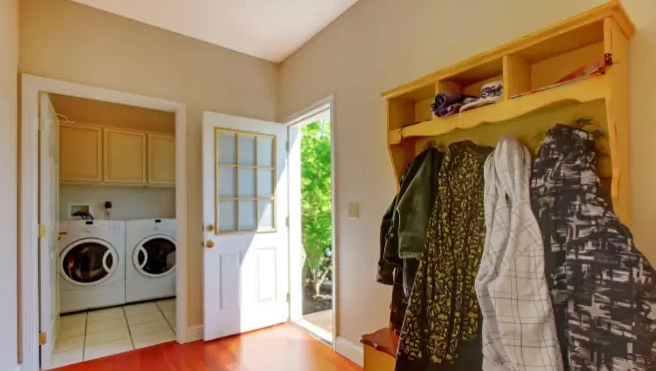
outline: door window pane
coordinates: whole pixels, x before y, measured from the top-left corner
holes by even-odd
[[[273,138],[265,137],[257,137],[257,165],[261,167],[273,167],[273,159],[274,155],[273,150]]]
[[[237,160],[236,151],[236,135],[231,133],[219,132],[219,140],[218,147],[219,157],[218,162],[224,164],[236,164]]]
[[[256,173],[255,169],[249,168],[239,168],[239,198],[255,198],[255,173]]]
[[[237,198],[237,193],[236,186],[237,188],[236,179],[237,169],[234,167],[219,167],[219,172],[218,193],[220,198]]]
[[[258,199],[258,220],[259,228],[264,229],[274,229],[273,218],[272,199]]]
[[[273,169],[257,169],[257,197],[266,197],[268,198],[273,197]]]
[[[219,223],[219,231],[234,231],[237,229],[236,222],[236,212],[235,201],[219,201],[218,205],[219,209],[218,215]]]
[[[255,136],[241,135],[241,133],[238,137],[238,154],[239,152],[238,163],[240,165],[251,166],[255,165]]]
[[[239,201],[239,230],[254,230],[257,228],[256,211],[256,205],[255,201]]]

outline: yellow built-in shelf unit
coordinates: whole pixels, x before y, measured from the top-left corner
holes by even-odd
[[[459,140],[471,140],[478,144],[494,146],[502,135],[516,136],[535,153],[548,129],[556,123],[571,124],[596,132],[600,176],[616,213],[625,224],[630,225],[629,163],[628,62],[628,41],[635,32],[635,27],[618,1],[612,1],[549,27],[382,93],[387,105],[387,133],[389,153],[397,182],[410,161],[430,143],[445,145]],[[444,92],[456,92],[477,95],[484,83],[501,80],[504,86],[503,96],[500,102],[470,110],[445,118],[433,118],[430,105],[437,93]],[[365,371],[393,371],[397,338],[388,327],[371,334],[363,335]],[[512,99],[516,95],[548,87],[571,72],[600,58],[608,64],[603,75],[592,76]]]
[[[478,144],[493,146],[502,135],[516,136],[535,153],[548,129],[556,123],[577,125],[598,134],[599,172],[615,211],[624,223],[630,224],[629,202],[629,182],[628,41],[636,30],[618,0],[612,1],[559,23],[405,84],[382,94],[387,104],[387,132],[389,155],[398,181],[409,162],[431,142],[444,145],[461,140],[471,140]],[[502,100],[497,103],[462,112],[446,118],[433,118],[430,104],[439,92],[452,92],[478,95],[483,84],[498,80],[504,84]],[[549,87],[573,71],[596,60],[603,60],[606,65],[604,74],[586,77],[529,94],[524,93]]]

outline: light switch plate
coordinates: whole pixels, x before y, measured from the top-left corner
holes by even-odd
[[[348,217],[351,218],[358,218],[359,216],[359,203],[355,202],[350,202],[348,205]]]

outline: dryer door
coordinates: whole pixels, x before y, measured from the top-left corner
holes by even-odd
[[[146,238],[140,242],[134,250],[133,261],[135,268],[142,274],[149,277],[161,277],[169,274],[174,270],[176,263],[176,245],[174,240],[167,236],[163,235],[155,235]]]
[[[98,239],[89,238],[76,241],[67,246],[60,255],[60,273],[62,277],[72,284],[83,286],[90,286],[99,284],[111,278],[118,266],[118,254],[114,247],[109,244],[105,241]]]

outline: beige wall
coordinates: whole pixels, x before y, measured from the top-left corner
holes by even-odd
[[[0,60],[0,133],[0,173],[2,177],[0,189],[0,205],[4,205],[0,214],[0,252],[0,297],[3,303],[0,312],[0,370],[13,370],[17,364],[17,283],[17,199],[17,80],[17,72],[19,52],[18,43],[18,0],[2,0],[0,4],[0,49],[2,53]]]
[[[188,119],[189,238],[186,246],[189,252],[189,326],[202,323],[202,251],[199,247],[202,240],[201,227],[201,112],[205,110],[269,120],[276,119],[276,88],[277,70],[274,64],[165,31],[65,0],[22,0],[20,11],[20,72],[64,80],[182,102],[187,105]],[[13,144],[1,147],[3,151],[10,149]]]
[[[92,209],[92,214],[95,219],[106,219],[104,204],[107,200],[112,202],[111,218],[118,220],[145,219],[154,218],[175,218],[175,188],[145,187],[137,187],[82,185],[61,185],[59,197],[60,203],[59,217],[62,221],[71,219],[69,212],[69,205],[89,204]]]
[[[50,94],[50,99],[57,113],[65,116],[71,121],[78,123],[89,123],[107,126],[175,134],[175,113],[125,105],[88,99],[55,94]]]
[[[379,226],[381,218],[396,190],[386,149],[384,101],[378,95],[383,91],[543,27],[603,2],[599,0],[556,0],[546,1],[500,0],[495,1],[475,0],[464,2],[460,0],[361,0],[282,64],[280,73],[279,110],[282,119],[324,97],[334,93],[335,111],[336,186],[337,199],[336,220],[338,259],[337,265],[338,293],[338,334],[355,343],[361,334],[385,326],[389,312],[390,289],[375,282]],[[656,257],[656,229],[651,225],[656,218],[656,193],[652,189],[656,181],[656,154],[651,150],[656,136],[656,105],[652,102],[656,92],[656,6],[652,0],[623,0],[639,31],[631,44],[632,182],[633,201],[632,210],[635,239],[652,258]],[[348,201],[360,201],[360,220],[346,219]]]

